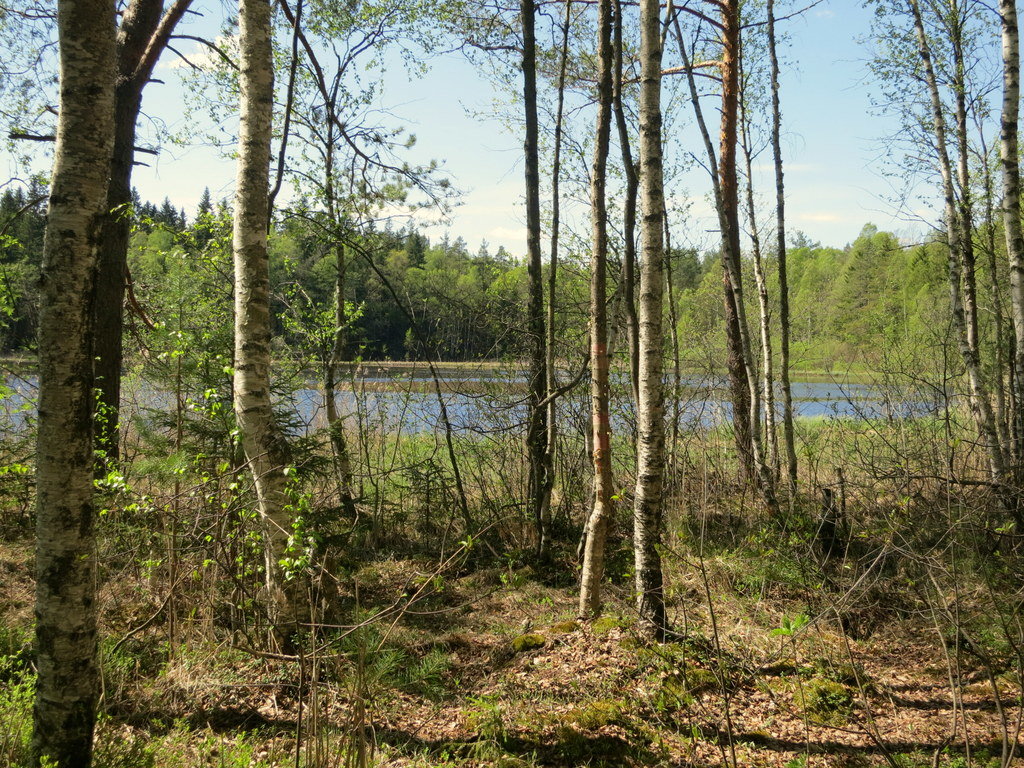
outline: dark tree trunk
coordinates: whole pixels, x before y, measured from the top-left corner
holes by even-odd
[[[523,54],[522,67],[524,83],[525,137],[524,146],[526,191],[528,274],[529,295],[527,312],[528,342],[530,346],[530,390],[528,425],[526,441],[529,458],[528,503],[535,521],[538,555],[544,552],[546,541],[544,514],[545,500],[551,480],[551,468],[548,463],[546,409],[543,403],[548,391],[545,345],[546,346],[539,190],[540,186],[536,69],[535,0],[522,0],[520,7],[523,33]]]
[[[94,363],[95,385],[99,393],[100,415],[96,423],[95,445],[108,459],[116,461],[119,455],[120,386],[123,362],[123,308],[126,288],[127,254],[131,229],[130,202],[138,119],[141,108],[143,90],[151,77],[153,69],[173,30],[190,5],[191,0],[177,0],[164,15],[163,0],[134,0],[125,11],[117,36],[117,72],[115,96],[115,135],[106,213],[103,221],[93,308]]]
[[[552,496],[555,477],[555,454],[557,442],[556,396],[557,384],[555,370],[555,318],[560,229],[560,182],[563,129],[565,85],[568,63],[572,0],[565,0],[565,11],[562,30],[562,40],[559,70],[552,173],[552,205],[546,334],[546,347],[545,351],[548,393],[547,438],[545,462],[549,473],[541,514],[541,525],[546,531],[551,519]]]

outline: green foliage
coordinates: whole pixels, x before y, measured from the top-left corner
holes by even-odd
[[[29,768],[30,744],[32,724],[32,702],[34,694],[35,676],[13,657],[0,654],[0,764],[14,768]]]
[[[772,630],[771,635],[776,636],[793,637],[809,623],[810,618],[805,612],[792,617],[787,615],[783,617],[780,627]]]
[[[349,632],[335,641],[335,648],[345,661],[348,672],[361,676],[371,693],[383,694],[391,690],[397,690],[433,699],[439,699],[448,689],[451,654],[442,647],[434,647],[420,651],[402,643],[400,636],[393,632],[385,633],[378,625],[370,624]]]

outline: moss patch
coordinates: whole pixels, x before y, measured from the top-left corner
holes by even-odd
[[[555,635],[559,635],[570,634],[577,631],[580,625],[575,621],[569,620],[553,624],[549,629],[550,634]]]
[[[546,645],[547,640],[543,635],[536,633],[526,633],[515,638],[512,642],[512,648],[514,652],[521,653],[539,649]]]
[[[595,635],[604,635],[615,629],[627,629],[633,625],[631,621],[621,617],[611,616],[601,616],[593,621],[591,627]]]
[[[848,687],[838,682],[821,678],[815,678],[809,682],[805,690],[806,706],[808,711],[828,722],[840,722],[845,720],[850,713],[854,702],[852,693]]]

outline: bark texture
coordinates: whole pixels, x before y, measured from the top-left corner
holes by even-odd
[[[642,216],[642,252],[639,315],[639,390],[637,456],[638,465],[634,507],[634,542],[637,603],[641,629],[647,634],[659,640],[664,638],[666,619],[660,550],[664,497],[665,454],[663,305],[665,253],[664,241],[665,205],[663,182],[661,89],[662,46],[660,33],[659,0],[640,0],[641,76],[639,109]]]
[[[959,349],[966,368],[969,384],[969,403],[987,455],[991,480],[1001,486],[1004,480],[1005,466],[987,390],[984,383],[977,343],[976,314],[974,307],[973,272],[973,253],[969,243],[971,235],[968,222],[964,220],[964,208],[958,207],[953,168],[948,151],[946,124],[938,82],[918,0],[907,0],[914,24],[917,44],[930,100],[933,136],[942,183],[947,240],[949,252],[948,271],[952,319]],[[967,291],[964,290],[965,265],[967,269]]]
[[[776,424],[776,408],[774,392],[774,360],[770,324],[770,300],[763,262],[760,235],[758,229],[752,177],[752,156],[747,109],[744,98],[742,112],[742,126],[741,130],[746,179],[745,190],[745,203],[750,235],[755,281],[758,297],[761,361],[761,390],[764,406],[765,443],[767,452],[767,464],[774,482],[779,470],[779,451]]]
[[[131,223],[128,207],[131,202],[131,181],[134,164],[138,117],[141,109],[143,91],[172,32],[190,5],[192,0],[176,0],[164,14],[162,0],[133,0],[125,10],[117,35],[117,71],[116,75],[114,144],[107,201],[99,254],[93,315],[95,368],[95,381],[103,413],[96,426],[96,445],[109,459],[117,460],[119,452],[120,384],[123,361],[123,308],[126,288],[127,260]]]
[[[548,462],[545,396],[548,390],[545,348],[546,344],[539,191],[540,185],[536,67],[535,0],[522,0],[520,6],[523,35],[523,54],[522,67],[524,83],[525,137],[524,144],[527,228],[528,291],[527,323],[530,348],[530,390],[527,441],[529,460],[529,505],[535,520],[538,555],[544,552],[546,535],[544,511],[551,481],[551,468]]]
[[[727,329],[728,367],[733,398],[733,415],[741,464],[752,468],[755,473],[753,479],[771,513],[777,512],[774,483],[763,457],[760,424],[760,392],[749,334],[742,285],[739,214],[739,200],[736,150],[738,143],[738,119],[740,92],[741,42],[740,0],[725,0],[721,3],[722,77],[720,148],[718,167],[719,179],[718,211],[722,240],[722,257]]]
[[[1003,82],[1000,141],[1000,158],[1002,182],[1002,216],[1010,269],[1011,311],[1016,343],[1013,362],[1016,404],[1014,433],[1016,440],[1014,455],[1018,466],[1024,461],[1024,239],[1021,224],[1019,151],[1018,130],[1020,103],[1020,63],[1018,18],[1016,0],[1000,0]]]
[[[235,343],[234,404],[246,458],[253,474],[265,540],[265,573],[272,620],[280,638],[285,638],[299,620],[301,599],[298,579],[288,580],[281,562],[287,555],[293,524],[287,509],[285,469],[290,459],[287,443],[273,420],[270,393],[271,342],[269,272],[267,245],[269,180],[274,78],[271,42],[271,10],[269,0],[239,0],[240,47],[240,124],[233,238],[235,282]]]
[[[639,186],[639,171],[634,161],[623,99],[623,32],[624,22],[621,0],[616,0],[614,8],[615,18],[613,37],[614,76],[613,81],[613,107],[626,185],[623,206],[623,246],[622,279],[623,299],[625,307],[626,332],[630,370],[630,380],[634,404],[638,407],[640,370],[639,325],[635,295],[637,258],[636,249],[636,221]]]
[[[772,120],[771,140],[776,190],[776,242],[778,266],[780,341],[780,381],[783,400],[783,430],[788,482],[791,498],[797,486],[798,464],[795,448],[794,417],[790,376],[790,319],[785,216],[785,194],[784,175],[781,145],[781,117],[779,76],[780,72],[776,43],[775,28],[774,0],[767,0],[767,30],[770,65]]]
[[[324,402],[341,506],[350,519],[354,520],[357,515],[353,493],[353,480],[350,455],[345,434],[344,421],[337,408],[337,388],[340,365],[348,360],[347,327],[349,320],[345,305],[347,269],[346,249],[340,237],[336,237],[334,248],[336,260],[335,281],[335,330],[332,350],[324,368]],[[332,91],[328,107],[332,116],[326,120],[326,139],[324,149],[325,166],[324,170],[325,180],[324,189],[328,215],[332,226],[339,227],[342,218],[337,201],[335,166],[335,137],[336,91]],[[302,7],[300,2],[295,17],[295,40],[297,40]]]
[[[735,174],[736,113],[738,98],[738,71],[736,64],[739,42],[738,4],[732,2],[719,4],[723,21],[721,31],[723,49],[722,72],[722,101],[721,146],[726,155],[720,162],[704,117],[692,65],[677,16],[673,21],[674,31],[687,78],[691,104],[705,147],[722,238],[723,296],[727,344],[727,366],[733,411],[734,436],[741,474],[749,480],[757,480],[751,429],[751,389],[744,362],[739,310],[743,306],[736,303],[736,282],[729,252],[730,225],[728,221],[729,190],[722,180],[731,173],[732,218],[738,228],[737,197]],[[738,254],[738,229],[732,229],[736,232],[735,248]]]
[[[110,0],[61,0],[56,7],[60,40],[60,104],[40,289],[39,374],[40,379],[36,469],[37,485],[36,549],[36,643],[38,676],[34,704],[33,752],[36,760],[47,758],[61,768],[85,768],[90,765],[98,685],[93,486],[93,350],[90,330],[91,302],[102,215],[106,205],[114,126],[115,28],[114,3]]]
[[[572,9],[572,0],[566,0],[562,29],[561,51],[557,87],[557,103],[555,123],[552,174],[552,203],[549,262],[545,357],[548,389],[546,463],[550,473],[541,510],[541,520],[546,527],[551,518],[558,422],[556,417],[557,399],[556,395],[557,385],[555,366],[555,318],[560,229],[560,183],[565,93],[569,51],[569,39]]]
[[[612,0],[598,0],[598,112],[591,181],[591,207],[592,241],[590,301],[592,454],[594,473],[593,504],[586,526],[579,610],[580,617],[588,618],[598,614],[601,606],[601,582],[603,578],[606,540],[611,517],[612,485],[609,406],[609,363],[607,339],[606,285],[607,241],[606,175],[610,138],[612,103]]]

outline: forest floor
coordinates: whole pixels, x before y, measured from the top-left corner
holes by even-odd
[[[872,619],[868,612],[845,630],[829,611],[809,620],[798,602],[722,592],[713,595],[714,618],[708,613],[705,587],[714,588],[725,564],[712,560],[671,582],[677,636],[664,644],[652,644],[635,635],[623,587],[612,587],[605,616],[587,625],[575,621],[575,588],[568,577],[561,586],[545,585],[530,568],[486,567],[443,576],[428,561],[386,560],[364,564],[354,572],[361,618],[383,610],[385,616],[337,639],[319,657],[273,658],[209,640],[180,616],[175,647],[171,649],[159,588],[122,579],[104,588],[104,709],[97,746],[97,768],[132,766],[443,766],[869,766],[996,766],[1020,731],[1020,682],[1012,671],[987,670],[978,658],[951,650],[949,658],[927,616]],[[0,549],[0,628],[10,661],[0,664],[0,680],[12,680],[15,636],[28,637],[32,588],[28,547],[5,545]],[[27,695],[18,706],[13,685],[0,699],[0,748],[28,726]],[[400,612],[388,611],[412,586],[420,596]],[[963,684],[957,700],[951,695],[951,665],[958,665]],[[354,609],[355,594],[337,598]]]

